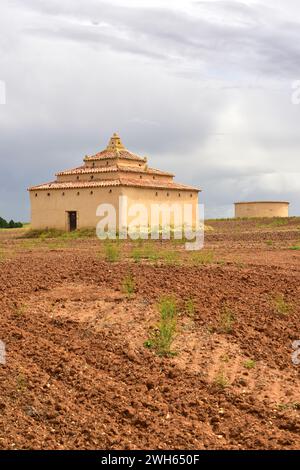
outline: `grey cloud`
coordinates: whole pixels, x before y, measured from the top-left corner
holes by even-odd
[[[293,75],[298,71],[299,51],[295,38],[299,22],[287,22],[280,18],[276,10],[262,5],[252,6],[233,1],[219,2],[198,2],[200,6],[216,11],[242,14],[242,18],[237,17],[237,24],[226,23],[226,18],[221,22],[169,9],[127,7],[89,0],[85,2],[38,1],[30,0],[25,3],[25,7],[30,7],[39,12],[42,17],[49,17],[42,28],[36,28],[34,32],[51,35],[57,38],[99,43],[103,43],[116,50],[142,54],[147,57],[167,59],[175,54],[181,60],[187,59],[207,63],[213,60],[217,69],[264,74],[268,76],[276,75],[281,76]],[[111,34],[102,35],[100,23],[105,22],[111,26]],[[126,39],[115,38],[119,31],[127,35]],[[83,20],[91,22],[89,24],[82,24]],[[98,21],[99,31],[95,25]]]
[[[29,220],[29,206],[26,190],[28,186],[52,179],[56,171],[81,164],[83,155],[102,149],[113,131],[119,131],[127,148],[149,157],[149,165],[175,172],[177,180],[204,188],[200,199],[205,201],[208,216],[222,216],[231,214],[233,201],[240,199],[277,198],[291,200],[294,213],[300,210],[298,182],[289,172],[300,173],[298,153],[300,143],[298,127],[300,106],[291,106],[289,81],[281,81],[282,77],[298,79],[300,12],[286,17],[272,4],[262,0],[255,6],[246,6],[240,2],[200,2],[195,8],[195,15],[171,7],[162,9],[152,7],[150,0],[147,8],[132,8],[96,1],[15,1],[0,6],[0,50],[2,69],[0,78],[7,82],[7,105],[0,107],[1,138],[0,143],[0,216]],[[279,79],[280,88],[271,86],[271,79]]]

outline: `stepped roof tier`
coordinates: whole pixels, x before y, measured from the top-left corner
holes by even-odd
[[[165,189],[187,191],[201,191],[194,187],[177,183],[173,181],[174,174],[148,167],[146,157],[141,157],[127,150],[124,146],[118,134],[115,133],[111,138],[106,149],[95,154],[84,158],[84,165],[56,173],[57,180],[29,188],[30,191],[53,189],[91,188],[116,186]]]
[[[140,173],[142,168],[140,168],[121,166],[117,164],[115,165],[106,167],[94,168],[92,169],[92,173],[100,173],[121,172],[127,172]],[[70,175],[87,174],[91,173],[91,169],[84,166],[79,167],[57,173],[56,172],[56,176]],[[152,168],[147,168],[147,174],[154,175],[164,175],[173,177],[174,175],[171,173]]]

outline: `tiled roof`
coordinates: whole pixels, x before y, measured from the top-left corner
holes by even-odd
[[[55,181],[36,186],[30,187],[29,191],[56,189],[71,189],[86,188],[101,187],[116,186],[120,186],[120,182],[117,178],[116,180],[91,181],[81,182],[59,182]]]
[[[56,176],[86,174],[100,174],[111,173],[111,180],[75,181],[65,181],[67,182],[55,181],[51,182],[29,188],[30,191],[47,190],[53,189],[58,190],[71,189],[90,188],[119,186],[124,187],[133,187],[174,190],[191,191],[201,191],[194,187],[181,184],[174,182],[172,178],[168,181],[159,181],[161,179],[147,178],[147,175],[160,175],[173,177],[173,174],[146,167],[146,165],[125,166],[117,164],[119,159],[129,160],[146,163],[147,159],[138,156],[130,152],[124,147],[118,134],[114,133],[106,149],[92,156],[86,156],[84,162],[109,159],[116,159],[112,166],[106,166],[102,168],[89,168],[85,165],[57,173]],[[126,172],[131,173],[130,177],[125,175]],[[112,173],[121,173],[114,175]]]
[[[106,149],[102,151],[101,151],[94,155],[90,156],[86,156],[83,161],[95,161],[99,160],[118,159],[124,159],[136,161],[146,162],[148,158],[144,157],[141,157],[137,155],[132,153],[125,149],[123,150],[116,149],[112,150],[110,149]]]
[[[175,176],[171,173],[152,168],[148,168],[145,170],[142,168],[133,167],[129,166],[117,165],[113,165],[115,166],[110,166],[98,168],[88,168],[85,166],[78,167],[60,172],[55,174],[58,176],[68,175],[89,174],[102,173],[119,172],[117,171],[124,172],[141,173],[154,175]]]
[[[120,177],[121,186],[148,188],[161,189],[171,189],[169,190],[175,189],[179,190],[200,191],[200,189],[191,186],[185,185],[171,181],[169,182],[161,182],[158,180],[135,179],[125,178]]]
[[[194,187],[172,182],[162,182],[149,180],[145,180],[124,178],[120,178],[115,180],[92,181],[72,182],[59,182],[55,181],[36,186],[29,188],[30,191],[57,189],[68,189],[91,188],[103,187],[120,186],[133,187],[148,188],[159,189],[199,191],[199,189]]]

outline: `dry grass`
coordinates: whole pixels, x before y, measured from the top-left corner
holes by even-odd
[[[283,294],[279,293],[274,297],[274,305],[275,311],[278,315],[282,316],[286,316],[291,312],[292,308],[291,304],[286,301]]]

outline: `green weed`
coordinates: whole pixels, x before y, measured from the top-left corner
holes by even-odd
[[[219,331],[228,334],[232,332],[234,323],[235,323],[235,316],[231,309],[226,306],[224,307],[220,317],[220,324]]]
[[[129,299],[131,297],[135,290],[135,282],[132,273],[130,273],[124,277],[122,284],[122,288],[123,292],[128,296]]]
[[[256,362],[254,360],[250,359],[247,360],[243,363],[245,364],[243,364],[246,369],[251,369],[255,368],[256,364]]]
[[[175,338],[177,327],[177,310],[176,303],[173,298],[169,297],[165,297],[159,302],[160,321],[155,330],[151,332],[150,337],[144,344],[145,346],[154,350],[158,355],[163,356],[171,356],[177,354],[170,349]]]

